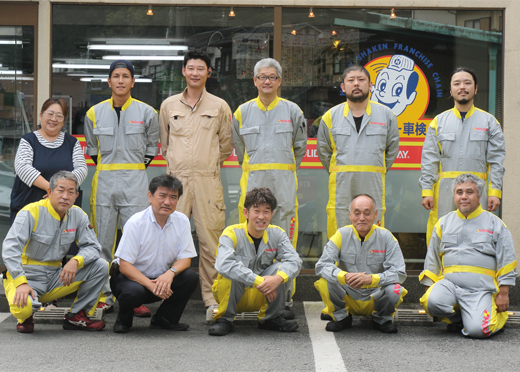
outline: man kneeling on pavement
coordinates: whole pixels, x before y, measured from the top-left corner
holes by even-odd
[[[258,328],[283,332],[295,332],[299,325],[294,321],[289,321],[282,318],[285,306],[285,297],[291,282],[300,272],[302,262],[284,230],[277,226],[269,225],[277,204],[276,198],[268,188],[255,188],[247,193],[244,203],[244,212],[246,223],[233,225],[226,228],[220,238],[215,267],[219,274],[212,287],[214,296],[218,304],[218,311],[214,316],[215,324],[209,328],[209,335],[222,336],[234,330],[233,322],[238,312],[258,311]]]
[[[39,310],[41,304],[60,298],[77,290],[77,296],[68,314],[64,316],[63,329],[68,330],[79,330],[100,331],[106,326],[103,321],[90,320],[87,315],[94,315],[103,285],[108,276],[108,263],[100,257],[101,247],[96,238],[87,216],[80,208],[73,205],[78,195],[78,180],[72,172],[58,171],[50,180],[47,192],[48,198],[29,204],[19,212],[3,243],[2,256],[7,268],[6,278],[3,282],[12,315],[18,320],[17,331],[21,333],[34,333],[33,313]],[[70,246],[75,240],[79,248],[78,254],[71,259],[65,266],[61,267],[61,262],[69,250]]]
[[[462,332],[463,335],[476,338],[486,338],[502,330],[508,317],[510,286],[515,285],[517,261],[514,249],[511,233],[499,217],[482,209],[479,203],[480,198],[485,190],[486,184],[484,180],[469,173],[458,176],[453,182],[454,200],[457,210],[449,213],[441,218],[435,225],[429,244],[423,271],[418,279],[427,287],[427,291],[420,300],[421,304],[430,315],[448,324],[448,332]]]
[[[373,224],[377,217],[376,202],[370,195],[355,196],[350,205],[349,215],[352,225],[340,228],[331,238],[325,247],[322,255],[316,265],[316,274],[323,277],[314,283],[326,307],[321,318],[332,320],[326,324],[326,331],[338,332],[352,327],[352,315],[372,316],[373,328],[385,333],[397,333],[397,328],[393,321],[393,315],[407,293],[406,289],[400,285],[406,278],[404,258],[396,238],[387,230]]]
[[[183,192],[183,185],[177,178],[164,174],[153,178],[149,186],[148,198],[151,205],[146,209],[133,215],[126,223],[120,243],[115,255],[116,259],[113,264],[119,265],[119,273],[115,274],[113,291],[119,303],[119,311],[113,331],[117,333],[125,333],[130,331],[133,321],[134,309],[144,304],[163,301],[151,320],[150,328],[164,329],[174,331],[184,331],[190,328],[188,324],[178,323],[191,295],[197,287],[198,275],[190,268],[191,258],[197,256],[192,238],[190,222],[184,214],[176,211],[176,205]]]

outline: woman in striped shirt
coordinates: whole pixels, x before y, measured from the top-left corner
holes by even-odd
[[[26,205],[47,197],[47,190],[49,186],[49,181],[53,174],[60,170],[67,170],[75,173],[80,185],[85,179],[88,172],[82,148],[78,140],[72,136],[63,132],[64,121],[67,116],[68,108],[64,99],[51,99],[44,101],[39,118],[41,123],[36,131],[24,135],[21,140],[15,158],[15,167],[16,177],[11,195],[10,216],[11,226],[17,213]],[[75,202],[80,206],[81,196]]]

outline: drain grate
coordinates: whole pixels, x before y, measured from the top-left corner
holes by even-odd
[[[433,323],[433,318],[429,315],[423,310],[407,309],[398,309],[395,314],[394,318],[397,322],[402,323],[415,323],[413,324],[422,323]]]
[[[52,308],[47,308],[38,311],[33,315],[34,323],[56,324],[60,324],[63,322],[64,316],[68,313],[70,309],[69,307],[65,308],[57,307]],[[99,320],[103,319],[103,309],[97,309],[93,317],[89,317],[92,319]]]
[[[256,312],[246,312],[237,314],[235,321],[235,322],[238,321],[242,323],[246,323],[254,322],[255,325],[258,322],[257,317],[258,311],[254,311]],[[211,307],[206,310],[206,323],[208,324],[212,324],[213,322],[213,312],[211,308]]]

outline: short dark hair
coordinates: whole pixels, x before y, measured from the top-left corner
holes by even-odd
[[[347,74],[353,71],[362,71],[368,78],[370,81],[370,74],[368,70],[364,67],[360,65],[351,65],[344,70],[342,77],[342,81],[343,83],[345,79],[347,75]]]
[[[208,69],[209,68],[211,67],[211,61],[207,53],[203,51],[195,49],[196,50],[191,50],[186,53],[184,57],[183,66],[185,68],[189,60],[194,60],[199,59],[204,61]]]
[[[366,197],[367,197],[372,200],[374,206],[374,210],[377,209],[377,205],[375,200],[371,195],[365,194],[359,194],[355,196],[352,199],[350,205],[356,199],[363,196]]]
[[[246,195],[244,203],[244,207],[249,211],[250,208],[255,205],[268,204],[273,212],[277,206],[277,201],[275,197],[269,188],[263,187],[261,188],[255,188],[249,191]]]
[[[470,74],[472,77],[474,81],[475,86],[477,86],[477,77],[475,72],[471,69],[467,67],[458,67],[451,73],[449,81],[451,86],[452,77],[457,73],[462,72],[466,72]]]
[[[178,197],[180,198],[183,193],[183,186],[180,180],[177,179],[177,178],[167,174],[163,174],[153,178],[149,185],[149,190],[153,196],[154,192],[155,193],[158,187],[164,187],[170,190],[174,190],[178,191]]]

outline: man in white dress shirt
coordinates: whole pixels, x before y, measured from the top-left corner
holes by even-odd
[[[164,174],[156,177],[150,182],[148,196],[151,206],[131,217],[126,224],[116,255],[116,261],[119,265],[119,272],[114,278],[113,289],[119,305],[119,313],[113,329],[115,333],[127,333],[131,329],[134,309],[144,304],[163,301],[151,320],[150,327],[175,331],[186,331],[190,326],[178,322],[191,295],[197,287],[198,275],[190,269],[191,258],[197,256],[191,234],[190,222],[184,214],[175,211],[177,203],[183,191],[182,183],[174,177]]]

